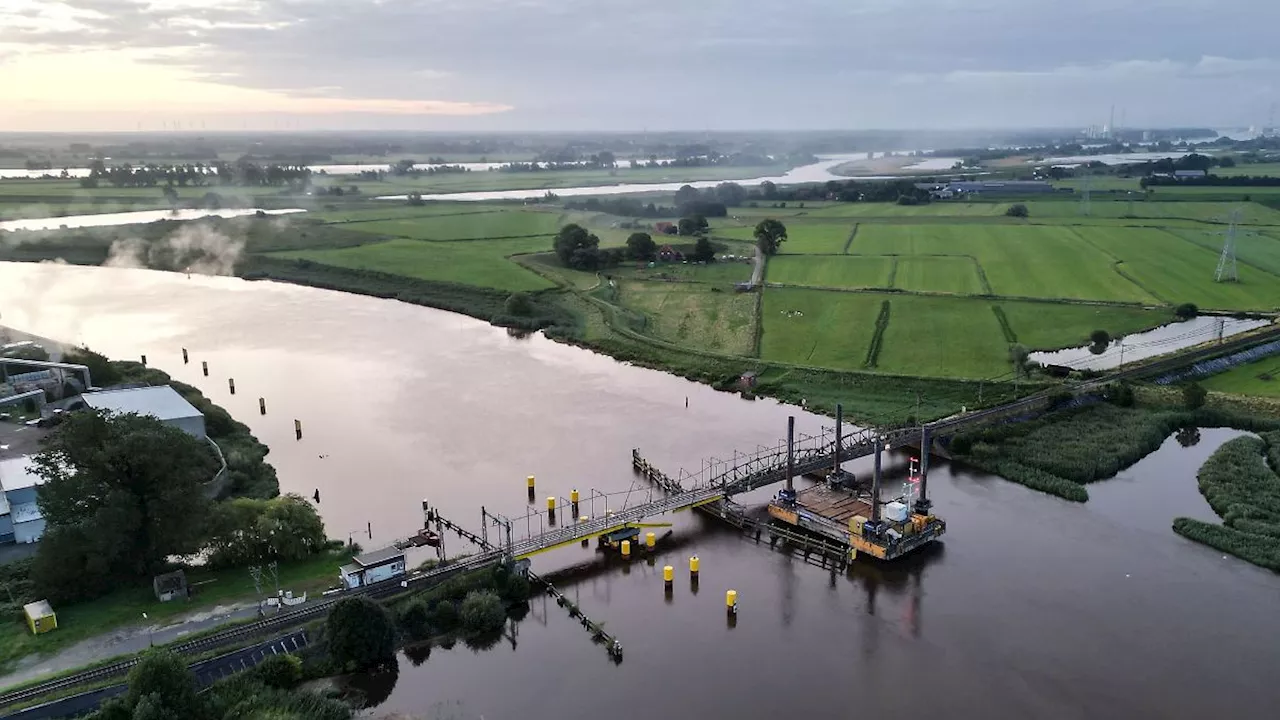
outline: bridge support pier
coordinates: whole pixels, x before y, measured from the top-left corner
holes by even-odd
[[[914,511],[919,514],[926,515],[930,514],[931,504],[927,494],[927,477],[929,464],[931,439],[927,426],[921,426],[920,483],[920,494],[913,507]]]
[[[793,481],[794,473],[794,439],[795,417],[789,415],[788,420],[786,447],[787,445],[785,488],[779,492],[779,499],[786,504],[795,504],[796,494]]]

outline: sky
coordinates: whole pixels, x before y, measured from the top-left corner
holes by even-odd
[[[0,131],[209,129],[610,130],[849,129],[953,129],[1102,126],[1114,104],[1117,124],[1133,127],[1265,125],[1280,99],[1280,2],[1274,0],[627,0],[0,0]]]

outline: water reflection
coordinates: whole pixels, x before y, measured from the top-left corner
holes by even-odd
[[[1219,316],[1199,316],[1189,320],[1167,324],[1150,330],[1116,339],[1105,345],[1092,343],[1062,350],[1033,352],[1028,357],[1029,361],[1045,365],[1054,365],[1077,369],[1101,370],[1118,368],[1122,364],[1172,352],[1219,338],[1223,338],[1268,325],[1270,321],[1232,318]]]

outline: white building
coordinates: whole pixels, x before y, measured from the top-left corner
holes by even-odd
[[[170,386],[158,386],[104,391],[84,394],[80,397],[88,408],[118,413],[133,413],[155,417],[164,423],[178,428],[199,439],[206,439],[206,433],[204,416]]]
[[[393,546],[354,557],[352,564],[344,565],[340,567],[340,577],[344,587],[350,589],[375,583],[405,574],[406,570],[405,552]]]
[[[27,543],[39,541],[45,528],[45,521],[36,502],[36,488],[45,481],[33,472],[30,456],[21,456],[0,461],[0,543]]]

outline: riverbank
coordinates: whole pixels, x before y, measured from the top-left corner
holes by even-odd
[[[1206,461],[1197,474],[1199,488],[1213,510],[1222,520],[1220,526],[1184,516],[1174,519],[1173,528],[1178,534],[1273,571],[1280,572],[1280,431],[1263,432],[1259,437],[1241,437],[1227,442]]]
[[[1114,477],[1152,453],[1173,433],[1196,428],[1229,428],[1254,432],[1280,430],[1280,412],[1272,417],[1241,406],[1233,398],[1219,397],[1205,407],[1190,409],[1180,407],[1172,394],[1143,392],[1135,405],[1132,393],[1119,404],[1104,401],[1047,414],[1039,419],[989,428],[959,435],[952,440],[950,448],[955,461],[995,474],[1028,487],[1075,502],[1088,502],[1087,484]]]

